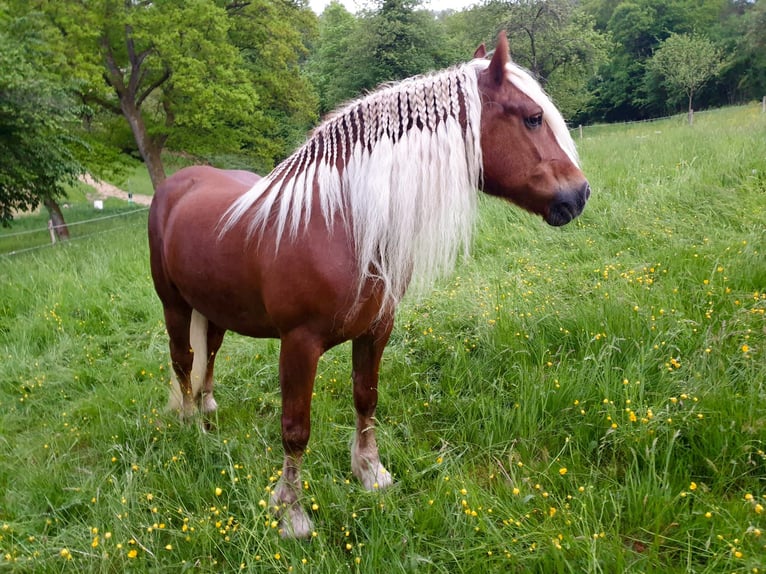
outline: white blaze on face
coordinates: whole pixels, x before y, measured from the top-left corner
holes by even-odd
[[[544,121],[549,125],[558,144],[575,166],[580,167],[579,158],[574,141],[564,119],[559,111],[536,80],[524,69],[512,63],[507,63],[506,68],[509,81],[542,108]]]

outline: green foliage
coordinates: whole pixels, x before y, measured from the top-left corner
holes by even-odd
[[[707,0],[700,2],[689,0],[675,0],[668,2],[656,0],[590,0],[583,3],[584,9],[594,16],[600,29],[610,33],[616,43],[610,60],[591,81],[591,87],[596,96],[589,111],[590,119],[626,120],[663,115],[668,112],[668,100],[675,98],[660,82],[655,71],[645,71],[655,51],[671,35],[698,35],[703,33],[733,57],[729,58],[721,74],[707,83],[695,96],[701,108],[751,99],[758,99],[762,96],[766,67],[753,36],[746,33],[748,22],[758,21],[758,13],[763,12],[762,3],[733,0]],[[762,38],[760,31],[754,34]]]
[[[309,65],[311,76],[319,89],[322,112],[332,109],[343,101],[375,87],[384,82],[393,81],[445,67],[452,63],[449,50],[445,48],[443,32],[430,12],[420,9],[421,0],[381,0],[372,3],[373,8],[365,11],[354,21],[348,12],[337,3],[330,4],[321,17],[315,55]],[[471,54],[465,54],[462,59],[469,59]]]
[[[146,163],[155,186],[165,175],[160,154],[165,147],[224,164],[232,155],[248,156],[243,165],[265,171],[288,153],[315,118],[315,98],[308,82],[302,79],[298,64],[305,55],[315,17],[302,3],[248,2],[244,3],[215,0],[134,2],[115,0],[49,2],[34,0],[31,6],[44,13],[54,28],[47,40],[54,51],[63,55],[61,73],[75,82],[79,97],[91,107],[86,116],[87,137],[104,151],[109,147],[138,151]],[[116,130],[108,114],[116,114],[124,124]],[[28,3],[18,1],[13,10],[23,11]],[[125,126],[129,126],[130,141],[125,142]],[[107,162],[94,162],[94,167],[102,169]]]
[[[44,42],[45,27],[36,14],[31,13],[23,17],[15,17],[9,13],[7,5],[0,2],[0,224],[8,226],[15,212],[33,209],[45,199],[65,196],[65,183],[72,180],[83,170],[71,150],[79,144],[70,134],[74,124],[76,107],[67,93],[65,85],[55,77],[50,68],[60,63]]]
[[[720,29],[714,39],[725,46],[725,50],[729,55],[718,79],[718,85],[727,89],[722,93],[728,100],[744,97],[755,98],[762,97],[766,92],[766,36],[763,32],[766,28],[766,2],[756,2],[751,5],[745,2],[744,12],[735,4],[722,21]]]
[[[33,254],[0,259],[0,341],[0,565],[10,572],[239,571],[344,572],[752,572],[763,567],[766,495],[766,359],[766,126],[758,105],[699,114],[692,134],[682,117],[649,124],[587,128],[579,150],[595,194],[580,219],[563,228],[548,228],[539,219],[490,198],[483,200],[474,254],[424,300],[404,300],[381,369],[378,444],[396,483],[389,491],[366,493],[350,473],[348,442],[354,426],[348,345],[329,351],[320,363],[315,388],[311,449],[305,456],[304,499],[317,529],[309,543],[281,540],[267,503],[281,466],[278,343],[228,335],[217,360],[219,414],[215,431],[206,434],[163,411],[168,391],[167,335],[149,275],[143,217],[132,227]]]
[[[647,64],[648,71],[659,76],[671,92],[681,92],[687,96],[689,112],[693,109],[693,98],[700,88],[710,79],[719,73],[723,59],[720,50],[708,39],[702,36],[675,34],[664,40]]]
[[[595,28],[595,19],[577,6],[573,0],[559,0],[544,2],[537,0],[525,0],[521,2],[508,2],[496,1],[488,4],[487,9],[494,8],[499,26],[507,31],[513,60],[530,70],[550,92],[566,117],[576,117],[583,114],[592,96],[587,82],[607,60],[611,46],[607,36]]]
[[[444,63],[439,53],[440,41],[439,31],[433,18],[428,11],[416,9],[421,5],[421,0],[378,0],[377,10],[367,15],[362,28],[363,32],[356,49],[366,72],[362,80],[365,88],[373,87],[383,82],[394,81],[443,67]]]
[[[320,112],[325,113],[331,111],[341,103],[357,95],[361,81],[347,65],[354,47],[352,43],[358,23],[354,16],[343,7],[338,1],[330,3],[320,16],[318,26],[318,35],[313,53],[307,65],[307,71],[319,94]]]
[[[318,98],[313,86],[304,75],[301,66],[308,56],[308,46],[316,35],[317,19],[313,12],[299,3],[261,0],[241,3],[241,7],[232,9],[231,2],[227,2],[230,22],[229,36],[232,44],[240,51],[248,77],[259,97],[259,105],[263,114],[262,123],[259,127],[261,138],[256,142],[258,149],[252,150],[271,160],[263,169],[274,167],[273,163],[289,155],[305,138],[306,132],[313,126],[317,119]]]

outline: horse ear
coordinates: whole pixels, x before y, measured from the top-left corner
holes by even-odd
[[[497,86],[501,85],[505,77],[505,66],[510,61],[508,40],[505,31],[501,30],[498,35],[496,46],[489,67],[490,76]]]
[[[483,43],[479,45],[474,53],[473,58],[476,59],[481,59],[485,58],[487,54],[486,49],[486,47],[484,43]]]

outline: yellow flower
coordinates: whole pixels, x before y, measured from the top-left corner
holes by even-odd
[[[689,488],[691,491],[695,491],[697,489],[697,485],[696,482],[692,481],[690,484]]]
[[[215,492],[215,494],[217,497],[222,495],[223,491],[220,487],[216,487]]]
[[[132,549],[128,552],[127,557],[130,559],[134,559],[136,558],[138,553],[136,549]]]
[[[568,471],[569,470],[565,467],[561,467],[559,470],[559,474],[562,476],[566,475]]]
[[[747,344],[743,344],[741,348],[742,352],[744,353],[748,353],[750,350],[749,346]]]
[[[72,558],[71,552],[66,548],[63,548],[60,552],[60,556],[65,559],[67,560],[71,560]]]

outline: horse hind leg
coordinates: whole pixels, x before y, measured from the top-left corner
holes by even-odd
[[[213,395],[213,375],[215,356],[221,345],[225,331],[208,321],[206,317],[194,309],[184,312],[166,312],[166,322],[170,338],[171,358],[173,364],[172,379],[169,408],[180,412],[181,418],[185,420],[193,417],[198,409],[205,416],[217,410],[217,404]],[[207,420],[203,426],[208,427]]]
[[[200,364],[197,370],[193,367],[192,372],[204,373],[200,395],[198,395],[199,407],[204,419],[204,425],[209,430],[211,424],[209,418],[217,409],[217,403],[214,397],[214,369],[216,356],[222,344],[226,331],[208,320],[195,310],[192,315],[191,333],[192,345],[195,351],[195,357],[199,356]],[[202,333],[202,326],[206,326],[206,338]],[[195,333],[195,320],[199,324],[197,333]],[[201,339],[198,343],[199,347],[195,347],[195,338]],[[199,353],[195,350],[200,348]]]
[[[375,330],[352,341],[353,388],[354,402],[357,414],[356,428],[351,451],[351,464],[353,473],[362,483],[367,490],[384,489],[393,483],[391,475],[380,462],[374,427],[378,393],[378,373],[383,351],[390,335],[393,324],[393,317],[383,319],[377,324]]]
[[[166,326],[169,338],[169,344],[171,360],[171,386],[168,409],[180,412],[181,420],[193,417],[196,408],[191,374],[193,370],[194,354],[190,342],[190,327],[192,310],[187,307],[166,306],[164,310]]]

